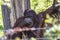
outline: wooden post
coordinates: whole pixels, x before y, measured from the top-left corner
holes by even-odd
[[[30,8],[30,0],[13,0],[9,1],[11,2],[11,15],[10,13],[11,17],[10,15],[11,22],[12,28],[14,24],[14,23],[16,20],[18,18],[22,16],[24,16],[23,13],[25,9]]]
[[[7,5],[2,5],[2,13],[4,26],[4,30],[6,30],[12,27],[11,26],[10,22],[11,24],[10,19],[10,10]]]

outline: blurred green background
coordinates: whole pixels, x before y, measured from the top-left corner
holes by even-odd
[[[54,19],[48,15],[46,17],[48,18],[44,21],[47,23],[50,23],[54,26],[52,27],[51,28],[46,30],[45,35],[46,38],[49,38],[47,37],[52,38],[49,40],[54,40],[59,37],[60,37],[60,24],[55,24],[55,22],[59,19]],[[46,10],[47,9],[52,6],[53,2],[53,0],[30,0],[31,9],[35,10],[37,14],[40,12],[42,12]],[[3,30],[4,28],[3,24],[2,11],[1,5],[5,4],[4,3],[3,0],[0,0],[0,30]],[[3,34],[3,31],[0,31],[0,36],[4,35]],[[9,0],[5,0],[7,1]],[[60,3],[60,0],[59,1]]]
[[[3,34],[3,26],[4,28],[3,23],[2,12],[1,5],[4,3],[2,2],[4,1],[0,0],[0,36],[4,35]]]

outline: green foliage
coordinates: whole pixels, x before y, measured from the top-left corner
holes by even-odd
[[[53,4],[53,0],[33,0],[29,1],[31,2],[31,9],[35,10],[37,13],[42,12],[40,11],[44,11]]]
[[[3,23],[2,12],[1,5],[3,5],[3,0],[0,0],[0,37],[4,35],[3,30],[4,26],[3,28]]]
[[[3,2],[4,1],[0,0],[0,5],[4,4],[3,3]]]
[[[49,28],[51,29],[46,30],[45,37],[47,38],[51,38],[53,40],[57,39],[57,37],[60,37],[60,26],[54,24],[53,27]]]
[[[4,3],[2,2],[4,1],[0,0],[0,30],[4,29],[3,28],[3,23],[2,14],[1,5]]]
[[[3,30],[3,26],[1,24],[0,26],[0,30]]]

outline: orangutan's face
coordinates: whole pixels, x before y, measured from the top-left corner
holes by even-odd
[[[26,18],[24,19],[26,26],[33,26],[33,22],[34,24],[33,19],[34,18],[29,17],[31,18]]]

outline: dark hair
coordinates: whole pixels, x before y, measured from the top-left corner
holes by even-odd
[[[24,12],[24,16],[34,16],[35,17],[36,16],[36,12],[34,10],[30,9],[26,9]]]
[[[38,24],[39,24],[38,18],[35,11],[31,9],[26,9],[24,12],[24,16],[32,16],[33,17],[35,22]]]

